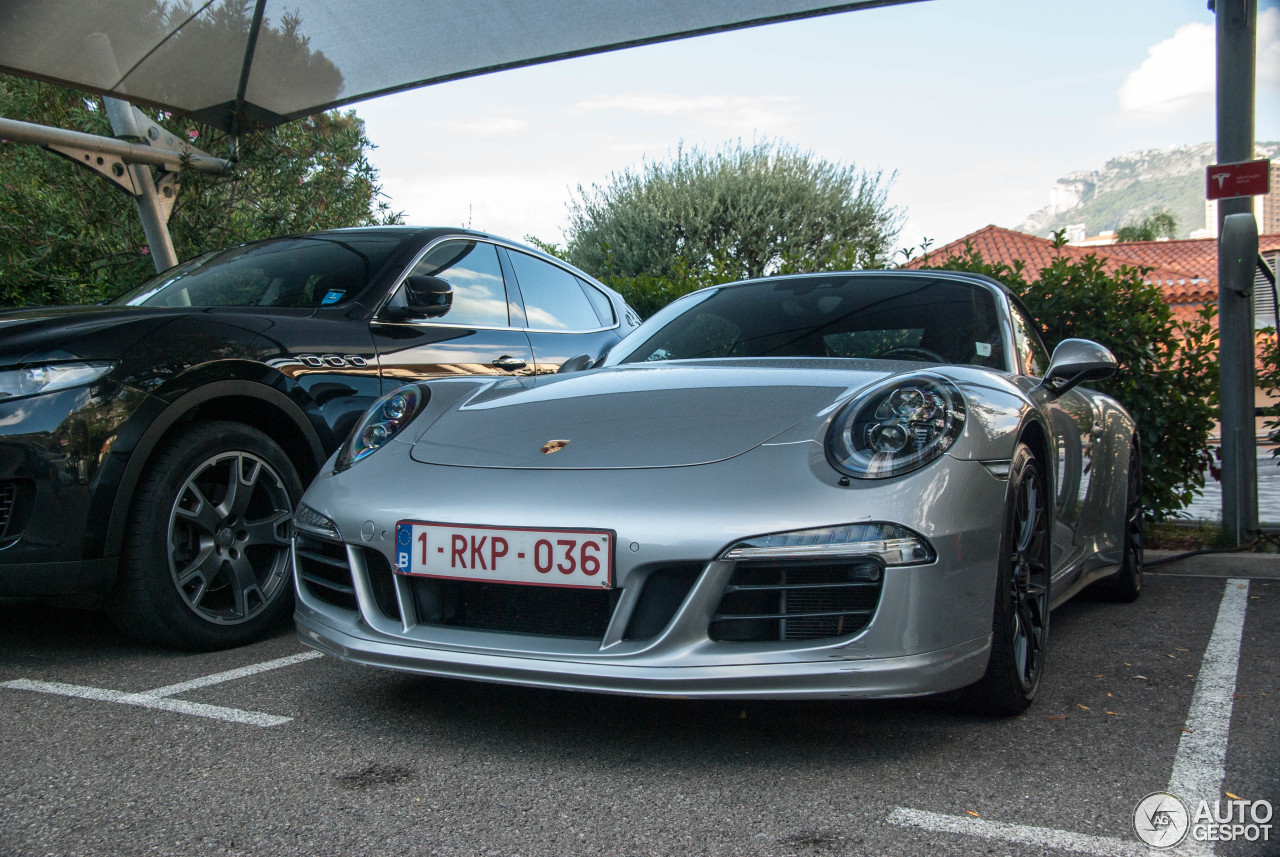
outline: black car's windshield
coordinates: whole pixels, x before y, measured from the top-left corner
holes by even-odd
[[[110,302],[119,305],[163,307],[317,307],[340,303],[358,294],[404,239],[386,234],[307,236],[258,242],[202,256],[171,269]]]
[[[994,292],[978,284],[925,276],[866,276],[834,275],[787,278],[724,288],[693,304],[645,337],[641,328],[639,342],[619,361],[625,363],[679,359],[739,357],[826,357],[911,360],[1006,369],[1005,356]]]

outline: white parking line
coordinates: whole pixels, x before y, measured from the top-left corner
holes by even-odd
[[[1244,623],[1248,602],[1248,580],[1230,579],[1227,584],[1197,678],[1185,729],[1176,752],[1168,792],[1191,802],[1219,799],[1225,772],[1225,763]],[[1149,855],[1153,852],[1137,841],[1082,834],[1067,831],[927,812],[897,806],[887,819],[891,824],[942,833],[952,833],[1095,855]],[[1163,853],[1178,855],[1213,855],[1214,845],[1194,841],[1189,837],[1178,848]],[[1133,798],[1136,805],[1140,795]]]
[[[1232,579],[1228,581],[1219,609],[1217,619],[1198,674],[1187,721],[1176,753],[1168,791],[1188,801],[1222,799],[1220,791],[1225,777],[1225,763],[1244,623],[1248,603],[1249,581]]]
[[[311,651],[215,674],[139,693],[131,693],[95,687],[21,679],[2,683],[0,687],[137,706],[249,725],[264,727],[279,725],[289,722],[294,718],[191,702],[170,698],[177,694],[253,675],[321,657],[321,653]]]
[[[969,817],[960,817],[898,807],[887,817],[890,823],[906,827],[913,827],[936,833],[953,833],[1034,846],[1043,850],[1058,850],[1109,857],[1148,857],[1152,852],[1135,839],[1131,841],[1046,828],[1013,824]]]

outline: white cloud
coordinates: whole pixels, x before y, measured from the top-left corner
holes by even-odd
[[[1118,92],[1119,104],[1123,112],[1151,117],[1171,117],[1210,105],[1215,92],[1216,32],[1213,23],[1192,23],[1179,28],[1172,37],[1149,48],[1147,59],[1125,79]],[[1256,86],[1259,92],[1280,86],[1280,8],[1269,8],[1259,11],[1257,25]]]
[[[1280,87],[1280,8],[1268,8],[1260,12],[1258,20],[1258,41],[1256,67],[1258,89]]]
[[[1212,96],[1214,89],[1215,71],[1214,67],[1215,33],[1213,24],[1193,23],[1179,28],[1172,37],[1149,48],[1147,59],[1125,79],[1119,90],[1120,108],[1125,112],[1171,116],[1202,105],[1203,100]]]

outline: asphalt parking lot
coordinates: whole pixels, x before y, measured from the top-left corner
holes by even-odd
[[[584,695],[420,678],[342,664],[304,649],[288,629],[249,648],[198,655],[151,651],[122,642],[99,615],[17,604],[0,608],[0,855],[683,855],[1017,855],[1186,853],[1232,855],[1280,854],[1280,843],[1242,840],[1149,853],[1132,832],[1135,805],[1152,791],[1220,790],[1246,801],[1280,802],[1280,579],[1151,575],[1143,598],[1129,606],[1076,601],[1054,613],[1050,659],[1040,696],[1024,718],[990,720],[964,716],[925,702],[699,702]]]

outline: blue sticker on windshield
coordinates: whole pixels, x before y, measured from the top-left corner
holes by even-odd
[[[327,292],[322,301],[322,305],[329,305],[339,302],[345,294],[345,290],[331,290]]]

